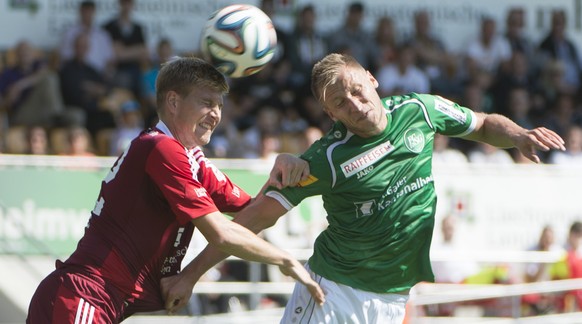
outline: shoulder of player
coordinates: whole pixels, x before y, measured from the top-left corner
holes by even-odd
[[[352,135],[345,130],[345,128],[339,127],[334,127],[319,140],[314,143],[302,156],[302,158],[309,162],[311,172],[313,176],[320,180],[331,179],[333,171],[332,170],[339,161],[334,161],[334,151],[342,148],[343,144],[347,142]]]
[[[147,130],[140,135],[139,140],[135,144],[139,145],[143,147],[150,147],[150,151],[157,151],[167,153],[171,152],[177,154],[186,156],[186,150],[182,144],[175,139],[155,129]]]
[[[429,105],[433,105],[436,99],[441,97],[429,94],[421,94],[412,92],[403,95],[399,95],[388,97],[382,98],[383,106],[390,111],[403,107],[407,107],[410,105],[418,106],[419,105],[424,106]]]

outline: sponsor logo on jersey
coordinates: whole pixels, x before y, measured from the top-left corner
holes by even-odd
[[[388,141],[387,141],[345,162],[340,165],[341,170],[346,178],[353,176],[366,169],[370,166],[384,157],[394,150],[394,146]]]
[[[453,103],[450,101],[441,97],[437,97],[435,100],[435,109],[443,113],[459,122],[460,123],[465,125],[467,117],[461,110],[455,108]]]
[[[205,197],[207,196],[207,192],[205,188],[196,188],[194,189],[196,194],[199,198],[201,197]]]
[[[376,205],[376,203],[373,199],[368,201],[362,202],[355,202],[354,204],[356,207],[356,218],[359,218],[368,216],[372,215]]]
[[[234,188],[233,186],[232,193],[232,194],[238,198],[240,198],[240,190],[239,188],[235,186]]]
[[[407,130],[404,134],[404,143],[408,150],[415,153],[420,153],[425,145],[425,140],[424,135],[421,130],[416,128],[412,128]]]
[[[183,234],[185,229],[184,227],[180,227],[178,230],[178,232],[174,243],[174,247],[178,247],[179,243],[180,245],[181,238]]]
[[[310,174],[307,179],[300,181],[297,186],[302,187],[304,187],[314,183],[319,180],[318,179],[318,178]]]

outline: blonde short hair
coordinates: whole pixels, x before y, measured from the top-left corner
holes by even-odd
[[[326,56],[321,60],[315,64],[312,70],[311,81],[311,91],[317,100],[322,103],[325,97],[326,91],[329,86],[335,83],[339,74],[341,69],[345,67],[352,67],[364,70],[364,68],[358,63],[356,59],[351,56],[343,54],[332,53]]]

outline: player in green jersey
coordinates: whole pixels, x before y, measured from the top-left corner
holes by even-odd
[[[381,99],[377,93],[378,81],[354,59],[346,55],[330,54],[315,65],[312,74],[312,92],[335,123],[333,128],[301,156],[308,164],[310,175],[297,186],[279,189],[270,187],[252,204],[237,215],[235,220],[256,232],[271,226],[285,213],[309,196],[321,195],[329,225],[316,239],[313,253],[306,266],[326,293],[326,303],[317,307],[305,287],[297,285],[286,308],[282,323],[402,323],[409,290],[419,281],[435,281],[428,258],[434,223],[436,199],[431,166],[434,133],[485,142],[500,147],[517,147],[530,161],[541,162],[535,150],[564,149],[564,142],[555,132],[542,127],[528,131],[501,115],[477,113],[439,96],[413,93]],[[208,247],[191,265],[164,287],[170,299],[187,300],[195,282],[206,270],[226,256]]]

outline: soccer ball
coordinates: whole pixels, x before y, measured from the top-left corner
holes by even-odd
[[[238,4],[225,7],[213,13],[209,18],[202,32],[201,41],[201,50],[203,57],[225,75],[232,78],[238,78],[248,76],[258,72],[274,57],[277,41],[276,32],[271,20],[265,13],[255,6]]]

